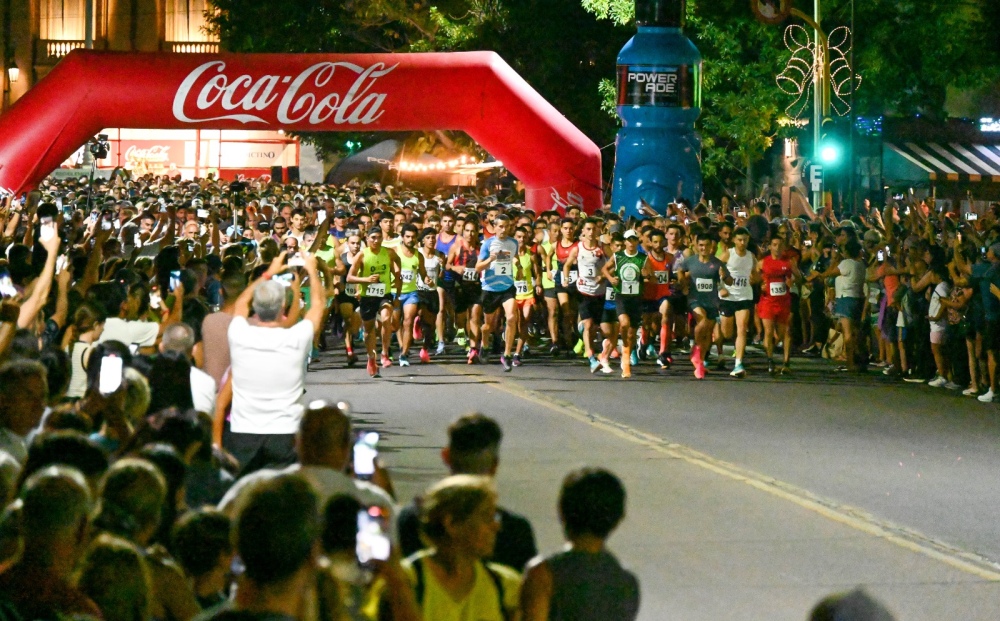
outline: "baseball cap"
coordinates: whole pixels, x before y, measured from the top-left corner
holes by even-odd
[[[334,218],[344,218],[348,217],[348,215],[346,211],[342,210],[337,210],[334,214]]]
[[[629,229],[623,234],[624,239],[637,238],[639,237],[637,233],[634,229]]]

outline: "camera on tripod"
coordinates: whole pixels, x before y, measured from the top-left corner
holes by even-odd
[[[99,134],[96,138],[91,140],[89,144],[89,152],[98,160],[106,159],[109,153],[110,145],[107,134]]]

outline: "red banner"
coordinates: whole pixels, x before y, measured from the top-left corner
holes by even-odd
[[[537,93],[496,54],[488,52],[377,55],[116,53],[74,50],[0,119],[0,188],[20,193],[34,186],[103,127],[163,129],[284,129],[304,131],[387,131],[463,129],[525,184],[528,207],[538,211],[580,202],[591,213],[601,205],[601,156],[598,147]]]

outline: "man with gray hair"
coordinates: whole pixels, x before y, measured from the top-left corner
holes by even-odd
[[[22,559],[0,578],[0,598],[10,603],[23,619],[51,619],[78,616],[101,618],[101,613],[96,604],[73,586],[71,580],[72,572],[87,544],[91,497],[86,481],[81,473],[74,469],[62,466],[50,466],[35,473],[27,479],[20,495],[24,548]]]
[[[263,468],[279,468],[295,463],[295,437],[303,411],[300,401],[303,397],[307,361],[315,334],[321,327],[326,305],[325,287],[320,283],[315,256],[302,253],[302,259],[310,287],[310,308],[300,322],[288,328],[283,326],[288,288],[274,277],[288,269],[285,265],[286,253],[282,252],[274,260],[262,276],[248,286],[236,301],[233,319],[228,330],[231,365],[232,404],[230,418],[230,430],[222,443],[241,463],[241,475]],[[249,321],[251,305],[256,317]],[[291,304],[300,304],[296,298]]]
[[[212,415],[215,414],[217,387],[215,380],[204,371],[196,366],[193,357],[193,350],[195,343],[195,332],[189,325],[181,322],[172,324],[165,329],[162,338],[159,349],[161,353],[171,351],[185,356],[190,363],[190,379],[193,405],[195,410]]]

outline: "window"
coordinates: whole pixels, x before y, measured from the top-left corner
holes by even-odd
[[[207,42],[216,41],[215,37],[208,34],[203,30],[206,25],[205,12],[209,7],[208,0],[166,0],[165,7],[166,40],[172,42]]]
[[[46,40],[71,40],[78,41],[85,39],[85,22],[86,0],[40,0],[40,38]]]

